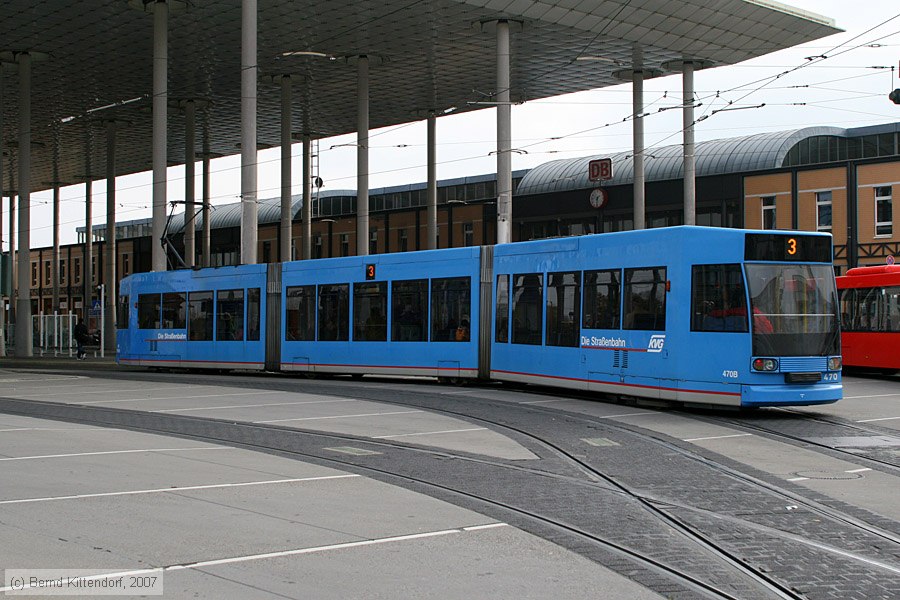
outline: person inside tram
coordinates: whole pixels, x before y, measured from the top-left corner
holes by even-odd
[[[458,327],[457,328],[455,334],[455,341],[469,341],[470,337],[470,333],[468,316],[463,316]]]

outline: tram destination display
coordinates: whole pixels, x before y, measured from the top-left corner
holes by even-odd
[[[748,233],[745,238],[745,260],[779,261],[818,262],[832,262],[831,238],[823,235],[775,234],[764,234]]]

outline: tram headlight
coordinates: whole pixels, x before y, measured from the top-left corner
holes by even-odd
[[[778,363],[776,359],[770,358],[758,358],[753,361],[752,366],[755,371],[771,372],[778,370]]]
[[[829,370],[834,371],[838,371],[842,369],[842,357],[838,356],[839,357],[833,357],[829,358],[827,366]]]

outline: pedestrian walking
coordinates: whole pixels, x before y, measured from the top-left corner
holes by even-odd
[[[77,346],[77,359],[82,360],[86,359],[86,354],[84,346],[89,340],[89,332],[87,327],[83,320],[84,319],[79,319],[73,333]]]

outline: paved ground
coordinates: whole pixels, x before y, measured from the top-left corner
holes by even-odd
[[[611,598],[656,597],[651,592],[583,557],[480,514],[344,471],[232,448],[139,433],[0,414],[0,478],[18,483],[0,492],[0,535],[17,543],[0,551],[0,568],[17,568],[20,556],[34,561],[24,567],[81,567],[113,572],[151,567],[165,569],[167,597],[268,597],[263,593],[294,597],[595,597],[601,589]],[[429,406],[527,405],[592,417],[674,440],[784,482],[878,515],[895,526],[900,519],[895,472],[861,466],[852,456],[835,455],[709,419],[707,414],[639,408],[545,393],[534,395],[502,387],[457,388],[412,381],[315,381],[240,376],[215,378],[109,371],[110,361],[91,360],[75,363],[76,371],[57,371],[72,361],[32,361],[0,362],[0,397],[56,402],[217,419],[227,422],[265,423],[411,444],[532,465],[541,461],[516,435],[501,434],[476,421],[429,412]],[[844,401],[829,406],[791,410],[891,430],[900,430],[900,389],[897,378],[847,378]],[[697,489],[696,505],[721,506],[721,499]],[[824,597],[843,598],[841,589],[825,590],[826,581],[814,589]],[[773,560],[771,546],[759,549],[759,561]],[[390,403],[414,396],[419,406]],[[594,444],[587,438],[572,440],[576,448]],[[623,471],[621,477],[641,479],[642,473]],[[765,519],[781,520],[778,508]],[[886,449],[900,457],[900,446]],[[770,501],[758,508],[771,513]],[[98,509],[105,517],[98,528]]]
[[[654,598],[659,596],[571,551],[469,510],[347,472],[245,450],[156,435],[0,414],[0,540],[1,569],[85,569],[106,574],[145,570],[164,577],[165,598],[217,598]],[[363,432],[374,437],[410,437],[437,447],[466,447],[469,451],[529,461],[534,456],[512,440],[462,421],[361,401],[211,386],[100,380],[80,375],[0,370],[1,396],[86,404],[119,405],[145,410],[199,413],[217,418],[298,423],[331,431]]]

